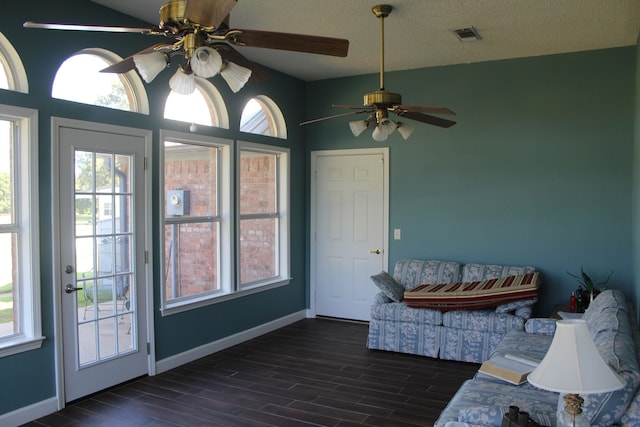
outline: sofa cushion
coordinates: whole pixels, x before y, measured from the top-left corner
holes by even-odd
[[[471,281],[475,281],[526,274],[535,272],[536,271],[535,267],[529,266],[511,266],[507,265],[479,264],[471,263],[469,264],[465,264],[462,271],[462,281],[466,282]]]
[[[449,421],[457,421],[461,411],[468,410],[467,408],[507,406],[513,405],[530,414],[535,414],[549,420],[549,425],[556,425],[556,414],[558,394],[525,386],[518,386],[479,379],[472,379],[463,383],[434,424],[434,427],[443,427]]]
[[[519,310],[521,314],[527,314],[520,317],[530,318],[532,307],[537,301],[537,297],[532,299],[529,299],[514,301],[503,304],[496,307],[496,313],[506,313],[515,312]]]
[[[517,276],[513,276],[470,282],[462,282],[436,285],[426,284],[418,286],[405,292],[404,298],[408,306],[419,308],[427,308],[447,310],[465,310],[492,307],[519,300],[536,298],[538,293],[539,279],[539,273],[535,272]]]
[[[399,283],[391,276],[385,271],[381,271],[380,273],[371,276],[371,279],[378,288],[392,301],[397,302],[401,302],[404,298],[404,289],[400,283]]]
[[[442,325],[442,312],[438,310],[424,309],[418,309],[409,307],[403,302],[389,302],[391,303],[371,305],[371,319],[383,320],[401,322],[407,322],[416,326],[424,324],[433,325]]]
[[[404,259],[396,262],[394,269],[393,277],[402,284],[405,290],[409,290],[418,285],[428,283],[432,284],[443,283],[452,283],[460,281],[462,265],[458,262],[433,260]]]
[[[458,421],[482,426],[495,426],[502,425],[503,415],[509,413],[509,406],[474,406],[472,407],[465,407],[460,409],[458,417]],[[551,419],[547,416],[543,414],[529,414],[531,419],[541,425],[547,426],[551,426]]]
[[[508,314],[501,314],[497,313],[493,310],[456,310],[445,312],[442,317],[442,322],[443,326],[451,328],[480,331],[498,332],[505,333],[513,329],[519,330],[523,330],[525,321],[524,319]]]

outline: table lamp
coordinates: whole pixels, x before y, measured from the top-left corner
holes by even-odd
[[[590,427],[590,420],[582,411],[583,398],[578,394],[603,393],[620,389],[624,386],[623,382],[604,360],[598,351],[593,341],[585,320],[557,320],[556,331],[549,349],[537,368],[528,375],[528,382],[539,388],[556,392],[564,393],[565,408],[564,412],[559,412],[557,426],[584,427]]]

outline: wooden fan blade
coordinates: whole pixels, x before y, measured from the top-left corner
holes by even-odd
[[[232,47],[225,43],[216,42],[209,45],[218,51],[224,60],[235,63],[236,64],[251,69],[252,73],[248,83],[256,83],[270,79],[270,75],[266,70],[255,63],[249,60]]]
[[[436,114],[444,114],[455,115],[455,112],[445,107],[435,106],[423,106],[417,105],[401,104],[403,105],[398,105],[394,108],[401,110],[411,112],[431,113]]]
[[[225,33],[228,42],[238,45],[245,45],[251,47],[266,48],[293,51],[343,57],[347,56],[349,41],[345,39],[341,39],[308,35],[252,30],[230,30]]]
[[[358,111],[345,113],[325,117],[306,121],[300,123],[301,126],[331,119],[342,117],[359,114],[365,113],[369,113],[372,111],[370,110],[360,110],[362,111]]]
[[[338,104],[334,104],[331,106],[335,108],[354,109],[363,109],[363,106],[361,105],[350,105]],[[373,111],[373,108],[370,110]]]
[[[399,113],[397,114],[401,117],[407,118],[429,124],[445,128],[452,127],[457,122],[449,120],[417,112],[413,112],[407,111],[408,112]]]
[[[38,22],[28,21],[23,24],[23,28],[33,28],[46,29],[63,30],[84,31],[107,32],[130,33],[155,34],[159,32],[159,29],[155,27],[140,27],[118,26],[105,26],[81,24],[50,23],[46,22]]]
[[[186,0],[185,4],[184,17],[193,23],[206,27],[218,28],[237,3],[237,0]]]
[[[135,64],[133,58],[135,55],[151,53],[155,51],[163,51],[168,53],[172,51],[174,47],[174,45],[170,43],[162,43],[151,46],[128,57],[99,71],[105,73],[124,73],[129,71],[135,69]]]

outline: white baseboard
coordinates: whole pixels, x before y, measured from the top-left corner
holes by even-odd
[[[25,407],[20,408],[11,412],[0,415],[0,426],[19,426],[57,411],[58,409],[58,401],[57,397],[52,397]]]
[[[187,351],[161,360],[156,362],[156,374],[161,373],[206,356],[268,333],[303,319],[307,317],[307,311],[303,310],[256,327],[192,349]]]

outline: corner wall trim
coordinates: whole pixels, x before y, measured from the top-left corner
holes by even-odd
[[[253,328],[192,349],[182,353],[160,360],[156,362],[156,373],[161,373],[206,356],[268,333],[308,317],[306,310],[300,311]]]

